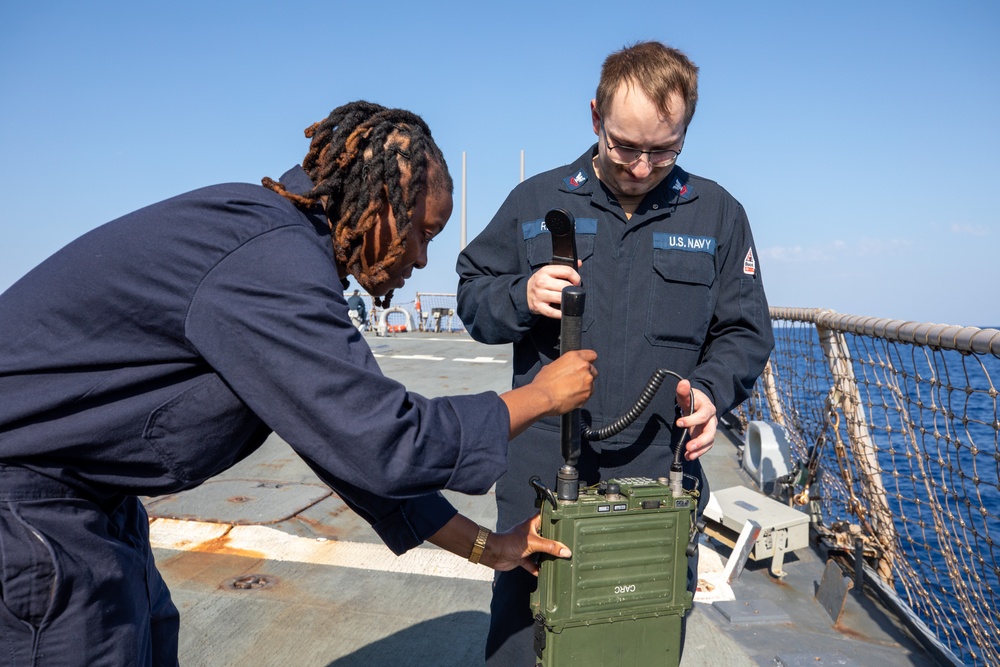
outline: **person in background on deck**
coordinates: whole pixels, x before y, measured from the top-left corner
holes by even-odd
[[[211,186],[156,203],[94,229],[57,252],[0,295],[0,665],[177,665],[179,616],[150,552],[147,514],[137,498],[188,490],[250,455],[274,430],[399,554],[426,540],[493,568],[535,567],[534,551],[566,556],[565,546],[538,537],[536,520],[495,535],[463,517],[437,491],[445,488],[471,494],[485,494],[506,468],[508,440],[540,417],[560,414],[583,404],[593,391],[595,354],[589,350],[548,366],[533,382],[507,392],[426,399],[384,376],[349,314],[343,295],[350,275],[384,303],[427,258],[427,244],[451,217],[453,185],[444,159],[423,120],[410,112],[354,101],[305,131],[312,142],[304,161],[277,180]]]
[[[590,111],[596,142],[574,161],[517,185],[483,232],[459,256],[458,314],[474,339],[487,343],[514,345],[513,387],[524,386],[558,356],[559,304],[563,287],[581,284],[587,294],[582,324],[582,343],[598,352],[601,381],[582,415],[593,430],[609,424],[630,408],[655,370],[664,367],[686,379],[674,385],[668,377],[648,409],[631,427],[605,441],[584,444],[578,467],[581,482],[592,484],[611,478],[666,476],[684,429],[690,431],[684,454],[685,481],[698,480],[701,511],[709,496],[699,458],[713,445],[718,415],[745,401],[769,356],[773,340],[758,259],[747,217],[741,205],[715,182],[687,173],[677,163],[697,101],[697,68],[683,53],[657,42],[641,42],[607,57]],[[513,526],[534,512],[534,493],[526,480],[537,474],[552,488],[562,463],[558,419],[542,419],[510,444],[508,470],[497,485],[498,528]],[[486,664],[508,667],[536,664],[529,599],[536,579],[512,571],[495,574]],[[562,207],[575,217],[579,268],[551,264],[551,237],[543,222],[547,211]],[[689,588],[696,586],[697,561],[689,561]]]
[[[356,320],[356,324],[360,330],[364,331],[366,326],[367,310],[363,299],[360,295],[360,291],[356,289],[353,293],[347,300],[348,307],[352,320]]]

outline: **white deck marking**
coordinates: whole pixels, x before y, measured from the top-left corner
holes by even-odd
[[[476,343],[478,342],[470,338],[464,337],[448,338],[450,337],[399,337],[398,341],[404,341],[408,343],[435,342],[462,343]],[[369,346],[373,348],[376,344],[380,344],[381,337],[378,337],[373,340],[369,339]],[[398,339],[394,335],[391,339]],[[386,337],[386,341],[392,340]],[[388,344],[387,342],[381,344]]]
[[[373,353],[373,357],[378,358],[386,358],[416,360],[439,361],[445,360],[447,358],[430,355],[410,355],[392,354],[388,355],[377,353]],[[508,360],[502,359],[497,359],[493,357],[478,356],[473,358],[454,358],[450,361],[469,363],[491,364],[506,364]]]
[[[490,568],[475,565],[446,551],[435,548],[416,548],[397,558],[385,545],[374,543],[362,543],[299,537],[269,527],[256,525],[232,526],[225,524],[160,518],[150,522],[150,543],[155,548],[183,551],[252,552],[268,560],[297,562],[396,573],[485,581],[493,581],[493,572]]]
[[[432,361],[442,361],[446,359],[445,357],[430,355],[423,355],[419,354],[415,355],[393,354],[388,356],[391,358],[398,359],[425,360]]]
[[[456,358],[452,360],[457,362],[478,363],[494,363],[503,364],[507,362],[502,359],[498,359],[491,357],[478,356],[474,358]]]
[[[386,572],[482,581],[493,581],[493,571],[487,567],[474,565],[446,551],[434,548],[416,548],[397,558],[386,546],[376,543],[361,543],[301,537],[288,534],[270,527],[256,525],[234,526],[227,524],[158,518],[149,523],[151,547],[178,551],[251,552],[267,560],[296,562]],[[695,594],[695,601],[704,603],[735,599],[732,589],[722,578],[723,564],[719,555],[701,542],[699,566],[700,589]]]

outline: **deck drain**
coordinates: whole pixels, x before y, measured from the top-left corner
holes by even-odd
[[[272,586],[277,582],[277,578],[269,575],[252,574],[243,576],[233,579],[228,582],[229,587],[239,590],[250,590],[268,588]]]

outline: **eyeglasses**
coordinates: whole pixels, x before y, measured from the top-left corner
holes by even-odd
[[[607,150],[610,158],[614,163],[625,166],[629,166],[635,163],[645,154],[650,165],[654,167],[663,167],[673,164],[679,157],[681,151],[670,149],[644,150],[620,144],[615,146],[611,145],[602,119],[600,123],[601,130],[604,135]]]

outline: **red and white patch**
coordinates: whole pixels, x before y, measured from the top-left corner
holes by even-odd
[[[747,275],[755,275],[756,270],[756,266],[752,248],[750,248],[744,260],[743,272]]]

